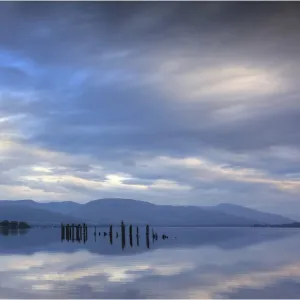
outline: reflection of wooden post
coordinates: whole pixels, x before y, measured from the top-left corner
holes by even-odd
[[[71,225],[67,224],[67,239],[68,243],[70,239],[70,226]]]
[[[138,225],[136,231],[137,229],[136,233],[137,245],[138,247],[139,245],[139,230]]]
[[[146,243],[148,250],[150,247],[149,233],[148,235],[147,235],[146,233]]]
[[[62,241],[65,240],[65,227],[63,223],[61,225],[61,239]]]
[[[73,223],[72,226],[72,242],[74,242],[74,241],[75,227]]]
[[[84,222],[83,227],[83,238],[84,244],[87,240],[87,226]]]
[[[110,240],[110,244],[114,243],[113,242],[113,238],[112,225],[110,225],[109,236]]]

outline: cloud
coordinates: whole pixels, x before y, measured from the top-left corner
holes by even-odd
[[[128,5],[109,3],[34,3],[27,5],[20,3],[0,3],[0,46],[0,163],[4,171],[0,178],[1,190],[8,198],[76,199],[80,201],[107,196],[142,198],[156,203],[209,204],[220,202],[231,202],[278,211],[278,206],[289,213],[295,213],[294,205],[299,187],[298,169],[300,104],[297,79],[299,74],[298,28],[299,12],[298,3],[250,3],[245,6],[237,3],[132,3]]]

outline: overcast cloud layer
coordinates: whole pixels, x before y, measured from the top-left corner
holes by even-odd
[[[104,197],[119,197],[146,200],[160,204],[214,205],[223,201],[300,217],[299,195],[300,187],[300,94],[299,86],[300,66],[300,3],[269,2],[265,3],[176,2],[118,3],[42,2],[31,3],[1,2],[0,7],[0,189],[1,199],[70,200],[81,202]]]

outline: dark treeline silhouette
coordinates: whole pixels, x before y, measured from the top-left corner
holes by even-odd
[[[273,225],[267,224],[256,224],[252,226],[254,227],[263,227],[280,228],[300,228],[300,222],[292,222],[294,223],[280,224]]]
[[[86,224],[80,225],[82,224],[76,224],[78,225],[72,224],[61,224],[61,239],[62,241],[66,240],[68,242],[81,242],[86,243],[88,236],[88,228]],[[122,249],[124,250],[126,243],[126,227],[123,221],[121,223],[121,241]],[[133,226],[131,223],[129,226],[129,242],[131,247],[133,247]],[[150,233],[149,225],[146,225],[146,245],[149,250],[150,246],[150,236],[149,231]],[[113,226],[109,224],[109,240],[110,244],[113,244]],[[139,228],[140,227],[136,226],[136,245],[139,246],[140,240]],[[152,238],[153,242],[158,239],[158,235],[152,228]],[[94,236],[96,241],[97,232],[97,228],[95,225],[94,230]],[[169,237],[163,233],[162,238],[163,240]],[[107,237],[107,232],[103,231],[103,237]],[[116,239],[118,239],[118,232],[116,232]],[[98,235],[101,236],[101,232],[99,231]]]
[[[0,223],[0,228],[3,227],[3,228],[16,229],[29,229],[30,227],[31,226],[27,223],[25,222],[11,221],[5,220],[1,222]]]

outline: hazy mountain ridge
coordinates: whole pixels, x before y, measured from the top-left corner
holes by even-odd
[[[30,200],[0,200],[0,218],[12,219],[16,219],[29,222],[51,222],[55,223],[66,222],[87,222],[103,224],[117,224],[122,220],[127,223],[140,224],[144,224],[149,223],[153,225],[168,226],[247,226],[257,224],[276,224],[291,223],[295,221],[279,215],[262,212],[237,205],[227,204],[222,204],[211,207],[189,206],[156,205],[148,202],[129,199],[113,198],[95,200],[82,204],[70,201],[56,202],[37,202]]]
[[[13,220],[29,222],[30,224],[35,223],[45,223],[76,222],[81,222],[84,221],[80,218],[74,217],[70,215],[54,212],[36,207],[22,203],[21,204],[13,203],[14,204],[3,203],[2,204],[0,200],[0,220],[4,220],[15,221]]]

